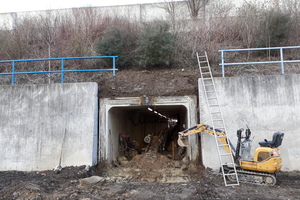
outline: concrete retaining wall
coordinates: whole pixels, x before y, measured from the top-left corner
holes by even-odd
[[[1,148],[0,155],[0,170],[17,170],[21,171],[40,170],[50,170],[59,164],[60,155],[62,150],[62,166],[69,166],[92,165],[97,163],[97,148],[98,100],[97,95],[99,86],[95,83],[77,83],[73,84],[32,85],[0,86],[0,95],[0,144]]]
[[[299,170],[300,156],[300,129],[298,125],[300,121],[300,75],[280,75],[276,76],[237,77],[217,78],[214,79],[218,96],[229,137],[234,144],[236,144],[236,130],[248,125],[252,132],[253,139],[252,148],[252,153],[259,145],[257,143],[265,139],[272,140],[273,133],[279,131],[285,133],[283,143],[280,147],[280,151],[283,159],[283,165],[282,170],[286,171]],[[219,164],[218,159],[213,138],[206,134],[202,134],[202,148],[203,162],[206,167],[210,167],[214,169],[219,169]],[[202,83],[199,78],[200,108],[200,123],[211,124],[207,109],[207,105],[203,98],[203,94]]]

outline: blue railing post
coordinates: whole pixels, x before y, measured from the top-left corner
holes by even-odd
[[[280,48],[280,52],[281,66],[281,71],[283,75],[284,73],[284,61],[283,52],[283,48]]]
[[[61,83],[64,83],[64,59],[61,59]]]
[[[12,61],[12,75],[11,73],[12,80],[12,84],[16,83],[15,82],[15,61]]]
[[[224,62],[225,59],[224,56],[224,52],[225,51],[221,50],[221,55],[222,69],[222,77],[225,77],[225,68],[224,64],[225,60]]]
[[[113,76],[116,76],[116,70],[115,72],[116,66],[116,59],[117,58],[113,57]]]

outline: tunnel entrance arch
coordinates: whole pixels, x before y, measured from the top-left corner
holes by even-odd
[[[169,135],[168,137],[161,146],[162,153],[170,152],[170,148],[176,139],[178,131],[193,126],[197,123],[196,100],[196,96],[180,96],[178,97],[155,97],[151,98],[145,97],[139,97],[117,98],[112,99],[108,98],[100,99],[100,111],[99,134],[99,161],[104,160],[110,162],[117,159],[121,154],[119,142],[120,135],[124,135],[129,136],[130,141],[134,141],[141,151],[148,146],[144,141],[146,136],[150,135],[159,138],[163,134]],[[190,136],[191,147],[186,150],[192,160],[196,160],[198,155],[197,140],[196,136]],[[163,133],[163,131],[169,131],[169,133]]]

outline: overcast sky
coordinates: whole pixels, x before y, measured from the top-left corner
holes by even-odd
[[[0,13],[15,12],[23,11],[44,10],[52,9],[69,8],[77,7],[92,6],[104,6],[119,5],[134,4],[145,3],[162,2],[165,0],[5,0],[7,1],[1,3],[0,9]]]

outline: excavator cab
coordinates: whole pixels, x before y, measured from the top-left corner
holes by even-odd
[[[273,133],[273,137],[272,141],[269,141],[265,139],[263,142],[259,142],[260,147],[257,148],[254,153],[254,160],[252,161],[247,161],[241,160],[240,163],[240,167],[243,169],[247,170],[263,172],[272,174],[277,172],[281,169],[282,165],[282,162],[278,147],[282,144],[283,136],[284,138],[284,133],[278,132]]]

